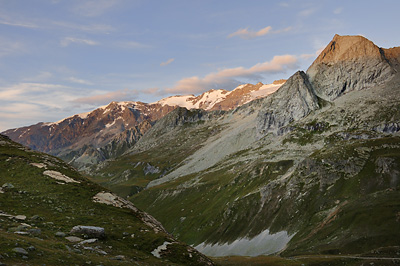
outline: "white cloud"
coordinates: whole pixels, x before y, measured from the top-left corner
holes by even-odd
[[[91,82],[86,80],[80,79],[73,77],[69,77],[67,80],[73,83],[75,83],[85,85],[93,85],[93,83]]]
[[[39,19],[22,17],[18,14],[2,13],[0,10],[0,24],[6,25],[14,27],[20,27],[32,29],[50,30],[59,29],[64,29],[93,33],[103,33],[107,34],[115,30],[112,26],[104,24],[77,24],[69,22],[63,21],[51,20],[44,18]]]
[[[40,71],[39,73],[35,75],[30,77],[26,77],[22,79],[23,82],[30,83],[45,82],[54,76],[53,75],[51,72],[45,71]]]
[[[172,63],[175,59],[176,58],[171,58],[166,61],[161,63],[160,62],[160,66],[166,66]]]
[[[48,21],[43,23],[44,27],[57,28],[74,30],[91,33],[94,33],[107,34],[115,30],[112,26],[105,24],[76,24],[68,22],[62,21]]]
[[[215,73],[211,73],[202,78],[196,76],[185,78],[177,82],[173,88],[169,88],[165,90],[168,93],[199,93],[209,89],[226,88],[231,88],[241,83],[236,79],[245,79],[260,80],[264,74],[284,72],[288,69],[292,69],[297,68],[297,63],[298,61],[296,57],[292,55],[284,55],[280,56],[274,56],[272,60],[257,64],[249,68],[240,67],[224,69]]]
[[[80,0],[77,5],[73,8],[74,12],[80,15],[90,17],[100,16],[111,9],[121,1],[119,0]]]
[[[12,21],[0,20],[0,24],[11,26],[19,27],[30,28],[39,28],[39,26],[33,23],[21,21]]]
[[[24,53],[26,52],[26,48],[24,44],[18,41],[14,41],[3,38],[0,37],[0,57],[5,56]]]
[[[317,9],[315,8],[307,8],[309,9],[305,9],[299,12],[298,15],[302,17],[308,17],[316,12]]]
[[[263,36],[269,33],[271,33],[270,32],[272,28],[271,26],[268,26],[258,31],[252,31],[247,29],[249,28],[240,29],[235,32],[228,35],[228,38],[231,38],[237,36],[243,39],[252,39],[258,37]]]
[[[341,13],[343,10],[343,8],[341,7],[337,8],[332,12],[337,15]]]
[[[0,113],[1,121],[0,130],[5,130],[9,128],[22,126],[37,123],[41,121],[47,122],[50,121],[56,121],[64,117],[72,115],[72,101],[77,98],[83,96],[84,91],[80,88],[70,87],[56,84],[38,83],[20,83],[5,87],[0,87]],[[74,112],[80,112],[80,110],[75,109]]]
[[[128,49],[135,49],[150,48],[151,46],[141,43],[133,41],[123,41],[115,43],[115,45],[121,48]]]
[[[21,18],[21,17],[14,14],[13,15],[7,14],[9,13],[0,12],[0,24],[17,27],[31,28],[32,29],[39,28],[39,24],[38,26],[36,22],[30,21],[25,18]]]
[[[5,100],[17,102],[23,101],[38,104],[49,104],[53,106],[57,106],[59,104],[54,101],[55,98],[61,102],[66,101],[69,99],[76,98],[75,93],[71,87],[56,84],[36,83],[19,83],[8,87],[0,88],[0,99]]]
[[[89,39],[85,39],[70,37],[66,37],[60,41],[60,45],[63,47],[66,47],[73,43],[80,44],[88,45],[92,46],[99,45],[99,43]]]
[[[0,99],[0,115],[2,118],[0,121],[0,132],[7,130],[7,129],[25,126],[39,122],[38,118],[42,119],[46,119],[46,113],[43,113],[41,109],[38,105],[34,104],[14,102],[2,102]]]

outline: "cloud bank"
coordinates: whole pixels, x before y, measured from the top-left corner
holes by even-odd
[[[165,90],[168,93],[199,93],[209,89],[226,88],[231,88],[241,83],[238,79],[242,78],[243,79],[258,80],[262,79],[262,75],[270,73],[275,73],[284,72],[288,69],[294,69],[298,67],[297,65],[298,61],[297,57],[292,55],[282,55],[278,56],[274,56],[272,60],[257,64],[249,68],[240,67],[224,69],[217,72],[208,74],[202,78],[197,76],[190,77],[179,80],[173,88],[169,88]]]

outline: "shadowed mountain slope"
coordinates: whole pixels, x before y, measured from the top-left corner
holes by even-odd
[[[30,150],[0,134],[0,178],[1,182],[0,193],[0,262],[9,265],[68,265],[80,264],[109,265],[213,265],[212,261],[192,248],[178,241],[164,229],[162,225],[150,215],[137,209],[131,202],[121,198],[83,177],[72,168],[59,159],[48,155]]]

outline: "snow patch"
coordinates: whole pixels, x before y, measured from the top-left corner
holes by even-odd
[[[195,247],[198,251],[208,256],[216,257],[229,256],[249,256],[253,257],[263,255],[268,255],[276,253],[283,250],[294,235],[290,235],[285,231],[281,231],[271,235],[268,229],[251,239],[247,238],[244,238],[236,240],[230,244],[216,244],[214,245],[202,243]]]
[[[91,112],[87,112],[78,114],[76,115],[82,119],[86,119]]]
[[[212,108],[215,104],[220,102],[224,100],[231,92],[225,90],[219,89],[221,90],[211,90],[206,92],[201,95],[197,96],[192,95],[172,96],[161,100],[150,104],[161,104],[162,106],[166,105],[173,106],[177,106],[184,107],[188,109],[203,109],[208,110]]]
[[[77,181],[59,172],[51,170],[47,170],[43,172],[43,174],[48,176],[52,178],[57,180],[66,182],[67,183],[80,183],[80,181]]]
[[[273,93],[279,89],[283,84],[267,84],[262,86],[257,90],[251,92],[251,96],[255,99],[256,98],[265,97]]]
[[[201,98],[197,101],[194,108],[200,109],[199,108],[201,107],[206,110],[209,110],[214,107],[214,105],[224,100],[231,92],[228,92],[224,90],[212,90],[203,94]],[[205,104],[205,108],[204,106]]]
[[[248,85],[250,84],[243,84],[238,86],[232,91],[243,89],[241,88],[243,88]]]
[[[150,253],[154,254],[152,255],[158,258],[161,258],[161,256],[160,252],[164,250],[167,250],[167,247],[170,243],[171,245],[171,242],[165,241],[162,245],[158,247]]]
[[[173,96],[162,99],[160,101],[152,103],[150,104],[160,104],[163,106],[167,105],[172,106],[177,106],[184,107],[189,109],[193,108],[193,103],[189,100],[195,99],[195,96],[193,95],[182,95],[180,96]]]
[[[113,122],[105,125],[106,128],[109,128],[113,126],[116,122],[116,120],[113,121]],[[117,118],[119,119],[122,117]]]

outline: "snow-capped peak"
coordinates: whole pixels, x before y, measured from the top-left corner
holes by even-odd
[[[157,104],[184,107],[190,109],[196,109],[213,110],[217,109],[228,110],[251,101],[258,98],[265,97],[274,92],[285,82],[280,80],[279,85],[276,81],[272,84],[265,84],[259,83],[255,85],[249,84],[238,85],[234,90],[228,91],[220,89],[218,90],[210,90],[198,96],[191,95],[171,96],[151,104]]]

